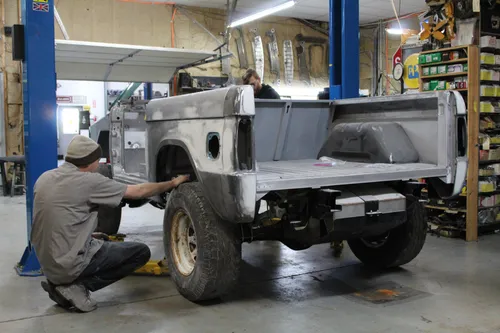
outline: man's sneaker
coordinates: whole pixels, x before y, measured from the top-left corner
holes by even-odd
[[[58,286],[55,289],[62,297],[66,299],[77,309],[83,312],[91,312],[97,308],[97,304],[90,296],[90,292],[86,287],[81,284],[77,283],[77,284],[64,285]]]
[[[60,294],[56,292],[55,287],[54,285],[47,281],[42,281],[41,284],[42,288],[48,293],[51,300],[52,300],[60,306],[66,309],[68,309],[72,306],[70,302],[61,295]]]

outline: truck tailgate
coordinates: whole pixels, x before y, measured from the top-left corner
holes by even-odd
[[[448,175],[446,168],[431,164],[420,163],[400,164],[380,164],[345,162],[342,161],[332,166],[320,166],[314,165],[325,163],[314,159],[307,160],[258,162],[257,182],[257,192],[266,192],[280,190],[307,188],[316,188],[332,186],[380,182],[422,178],[441,177]]]

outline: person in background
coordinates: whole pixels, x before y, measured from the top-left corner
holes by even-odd
[[[243,77],[243,83],[246,85],[251,85],[254,90],[254,97],[258,99],[281,99],[279,94],[270,86],[266,84],[261,84],[261,79],[257,72],[253,69],[248,69]]]

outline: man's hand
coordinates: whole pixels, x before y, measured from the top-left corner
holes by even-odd
[[[177,177],[173,179],[172,178],[172,183],[173,183],[175,188],[176,188],[181,184],[187,181],[189,181],[190,176],[188,175],[182,175]]]
[[[158,183],[146,183],[134,185],[128,185],[125,193],[124,198],[129,199],[139,199],[148,198],[162,193],[167,192],[177,187],[181,184],[189,180],[189,175],[183,175],[172,179],[171,181],[162,182]]]

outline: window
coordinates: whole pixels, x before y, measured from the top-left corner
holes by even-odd
[[[62,120],[63,134],[78,134],[79,132],[79,119],[80,113],[78,108],[64,108],[62,111],[61,116]]]

